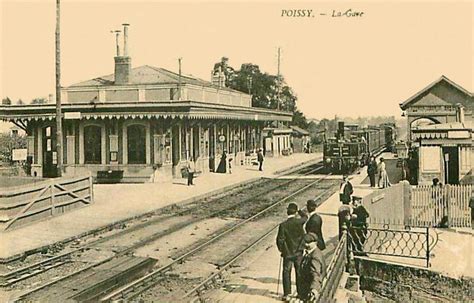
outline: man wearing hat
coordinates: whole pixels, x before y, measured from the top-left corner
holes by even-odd
[[[348,179],[348,175],[344,175],[343,178],[343,182],[341,183],[339,196],[342,203],[343,204],[350,204],[351,200],[351,196],[353,193],[353,187],[351,183],[350,183]]]
[[[299,269],[303,253],[303,249],[300,245],[305,234],[303,226],[308,218],[304,212],[298,210],[298,206],[294,203],[290,203],[287,208],[287,213],[288,217],[286,221],[282,222],[279,226],[276,242],[278,249],[281,253],[283,260],[283,267],[282,276],[284,295],[283,299],[288,301],[288,297],[291,293],[291,275],[292,267],[295,267],[297,290],[299,283]],[[296,217],[297,213],[299,213],[300,217]]]
[[[307,203],[306,207],[309,213],[308,216],[309,217],[307,222],[306,223],[305,227],[306,233],[312,233],[318,237],[317,243],[318,247],[320,250],[324,250],[326,247],[322,232],[322,218],[316,212],[317,205],[315,200],[309,199]]]
[[[318,237],[314,233],[309,233],[304,236],[303,240],[305,244],[305,248],[303,260],[302,259],[300,270],[300,285],[298,293],[298,297],[305,302],[315,302],[318,298],[322,286],[322,282],[326,274],[326,265],[322,253],[317,246]]]

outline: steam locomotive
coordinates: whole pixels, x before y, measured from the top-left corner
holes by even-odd
[[[396,129],[394,123],[385,123],[378,126],[371,126],[361,129],[356,125],[344,125],[344,122],[339,122],[335,138],[326,138],[323,145],[323,159],[325,168],[329,171],[335,173],[349,173],[366,164],[370,156],[381,152],[387,150],[393,151],[396,138]]]

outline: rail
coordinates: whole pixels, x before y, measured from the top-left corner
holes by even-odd
[[[108,237],[104,237],[88,243],[88,244],[75,249],[61,256],[61,259],[53,257],[39,263],[24,267],[20,271],[16,270],[12,272],[5,274],[3,278],[4,285],[10,285],[16,282],[20,272],[27,274],[21,275],[21,280],[23,280],[54,267],[51,266],[43,266],[41,265],[55,263],[55,267],[61,265],[60,262],[72,262],[71,255],[77,252],[81,252],[98,244],[127,234],[149,225],[153,224],[164,219],[162,218],[158,218],[142,224],[137,225]],[[24,292],[17,297],[16,300],[21,300],[32,294],[52,285],[100,265],[111,260],[117,256],[125,254],[139,247],[149,243],[171,232],[176,231],[190,224],[190,221],[186,221],[172,226],[164,231],[159,232],[136,243],[119,252],[114,256],[109,257],[96,263],[47,283],[39,286],[31,290]],[[214,212],[208,216],[215,216],[222,212],[224,212],[230,208],[237,206],[234,204]],[[239,202],[243,203],[250,201],[256,197],[263,194],[259,192],[246,199]],[[190,211],[190,209],[184,209],[173,215],[179,215]],[[308,172],[308,174],[313,173],[323,168],[319,167]],[[282,185],[280,185],[265,190],[268,191],[273,191]],[[288,184],[294,181],[289,181],[284,184]],[[10,278],[15,277],[14,280]],[[199,206],[194,207],[198,208]]]
[[[271,205],[254,215],[236,224],[196,247],[190,251],[176,258],[172,261],[143,277],[113,292],[101,299],[101,302],[107,302],[119,300],[129,300],[135,297],[151,287],[164,278],[164,274],[177,264],[182,263],[187,258],[193,255],[197,252],[208,246],[212,243],[238,228],[251,221],[286,201],[325,179],[326,178],[321,178],[304,186],[286,197],[277,201]],[[207,279],[196,288],[184,295],[188,296],[202,288],[218,274],[216,274]],[[235,261],[240,255],[247,251],[246,249],[230,261],[226,263],[225,268]],[[276,226],[271,229],[274,230]]]

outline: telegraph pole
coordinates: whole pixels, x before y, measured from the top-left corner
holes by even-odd
[[[182,64],[181,66],[182,57],[178,58],[179,71],[178,86],[178,100],[181,101],[181,77],[182,73],[181,68]]]
[[[278,111],[280,109],[281,89],[280,72],[281,51],[281,50],[280,46],[279,48],[278,46],[278,57],[277,74],[278,87],[277,92],[277,107]]]
[[[60,72],[60,0],[56,0],[56,20],[55,43],[55,48],[56,58],[55,62],[56,76],[56,128],[57,140],[56,150],[57,172],[58,177],[62,177],[62,171],[63,165],[62,158],[62,147],[63,143],[62,132],[62,120],[61,97]]]

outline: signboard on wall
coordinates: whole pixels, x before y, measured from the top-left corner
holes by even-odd
[[[448,138],[451,139],[463,139],[470,138],[470,133],[468,131],[464,131],[464,130],[462,131],[448,131]]]
[[[12,161],[26,161],[27,157],[27,149],[13,149],[12,152]]]
[[[64,119],[81,119],[81,113],[79,112],[65,112],[64,115]]]

